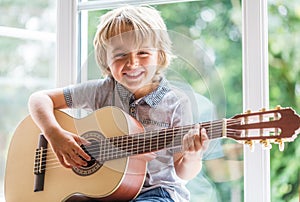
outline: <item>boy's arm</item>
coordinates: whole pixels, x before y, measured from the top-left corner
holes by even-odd
[[[54,109],[59,109],[66,108],[67,106],[62,89],[55,89],[53,90],[41,91],[34,93],[30,96],[28,104],[30,113],[32,118],[37,125],[41,130],[45,136],[52,148],[60,162],[63,166],[69,168],[75,166],[82,166],[87,164],[80,156],[87,160],[90,160],[90,157],[81,149],[80,144],[88,144],[85,140],[81,138],[77,135],[69,132],[61,128],[54,115]]]
[[[65,108],[67,107],[62,90],[60,89],[54,89],[56,90],[41,91],[33,93],[30,97],[28,103],[29,111],[32,117],[35,122],[43,131],[44,132],[48,134],[48,130],[50,132],[60,127],[56,120],[54,116],[53,110],[56,109],[60,109]]]

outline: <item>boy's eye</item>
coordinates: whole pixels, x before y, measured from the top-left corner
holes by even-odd
[[[118,60],[123,59],[129,56],[127,55],[131,53],[121,52],[120,53],[116,53],[113,55],[113,59]],[[148,57],[146,56],[150,55],[150,51],[144,50],[140,50],[134,53],[135,54],[137,55],[135,56],[144,57]]]
[[[127,54],[125,53],[117,53],[119,54],[115,54],[113,58],[116,59],[118,59],[126,57]]]
[[[140,56],[145,56],[149,55],[149,52],[145,51],[139,51],[138,54]]]

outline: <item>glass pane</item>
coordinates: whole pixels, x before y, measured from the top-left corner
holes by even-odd
[[[295,0],[288,1],[270,0],[268,1],[269,25],[269,39],[268,43],[269,51],[269,63],[270,85],[270,107],[274,108],[275,106],[280,105],[283,107],[292,107],[296,112],[300,113],[300,85],[299,81],[300,69],[300,51],[299,47],[300,43],[300,8],[299,1]],[[298,137],[293,142],[285,143],[285,148],[283,152],[279,151],[277,145],[274,145],[270,153],[271,157],[271,201],[282,202],[286,201],[293,202],[299,202],[299,174],[300,168],[299,159],[300,149],[299,151],[300,138]]]
[[[0,129],[0,201],[4,202],[4,182],[7,152],[9,148],[9,144],[15,129],[20,121],[28,115],[27,102],[31,93],[38,90],[52,88],[55,84],[55,40],[54,42],[55,34],[51,35],[55,28],[56,15],[55,8],[55,1],[32,1],[29,5],[27,1],[5,1],[1,3],[1,14],[0,25],[3,26],[1,32],[5,36],[0,36],[0,87],[1,91],[0,98]],[[27,29],[20,30],[28,35],[21,38],[16,38],[13,32],[13,37],[9,37],[10,32],[6,33],[11,27],[26,28],[33,30],[46,31],[45,35],[40,31],[41,38],[45,38],[45,41],[39,41],[35,38],[37,33],[36,31],[32,37]]]
[[[38,90],[54,87],[55,83],[54,72],[55,74],[55,64],[53,58],[55,58],[55,47],[54,43],[48,43],[33,41],[27,41],[9,38],[0,37],[0,58],[1,64],[0,81],[0,90],[1,88],[0,103],[1,106],[0,111],[3,116],[0,117],[0,178],[1,185],[0,190],[0,202],[4,191],[3,182],[4,178],[6,157],[9,145],[9,143],[15,129],[20,121],[28,115],[27,102],[30,94]]]
[[[24,0],[12,0],[10,1],[1,1],[0,14],[1,12],[0,26],[5,26],[25,29],[38,31],[53,32],[55,31],[56,15],[55,9],[56,1],[46,0],[34,0],[29,2]]]
[[[242,112],[242,73],[241,16],[241,6],[239,1],[226,1],[222,2],[208,1],[201,1],[197,2],[192,2],[178,3],[155,6],[160,12],[166,23],[173,43],[173,47],[176,57],[166,72],[166,77],[174,84],[193,94],[194,103],[196,113],[195,118],[198,122],[208,121],[214,119],[229,118]],[[234,201],[238,202],[243,201],[243,146],[230,138],[212,140],[208,150],[204,155],[203,169],[200,174],[187,185],[192,195],[191,201],[195,202],[202,201]],[[87,80],[101,78],[101,73],[94,60],[93,46],[92,42],[100,16],[107,11],[88,11],[88,39],[82,39],[82,46],[88,46],[88,56],[81,56],[87,58],[83,63],[81,68],[82,72],[87,72]]]

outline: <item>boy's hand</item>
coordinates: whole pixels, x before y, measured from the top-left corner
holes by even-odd
[[[183,138],[183,147],[182,147],[185,154],[192,155],[192,156],[196,154],[201,154],[207,149],[208,145],[208,137],[205,128],[200,128],[199,124],[196,124],[194,129],[189,130],[189,131]]]
[[[145,161],[146,162],[148,162],[156,158],[157,157],[156,153],[152,152],[148,153],[142,154],[132,156],[132,158]]]
[[[87,161],[91,160],[91,157],[86,153],[84,151],[80,146],[81,145],[85,145],[89,144],[89,142],[75,134],[69,132],[65,130],[61,130],[61,131],[54,133],[50,134],[46,134],[46,136],[51,146],[59,161],[64,167],[68,168],[86,166],[87,164],[86,160]]]

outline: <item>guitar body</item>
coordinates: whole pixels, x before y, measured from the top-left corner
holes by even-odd
[[[40,137],[40,131],[29,115],[19,125],[15,131],[10,146],[7,159],[5,181],[5,197],[7,202],[11,202],[28,201],[37,202],[80,201],[127,201],[137,196],[144,182],[146,171],[146,165],[145,161],[130,157],[107,161],[100,164],[95,167],[88,167],[78,173],[73,170],[62,167],[56,158],[49,145],[46,151],[46,168],[42,182],[43,186],[42,190],[34,191],[35,187],[35,180],[36,176],[34,170],[36,151]],[[63,128],[81,136],[85,134],[89,131],[95,131],[105,137],[109,137],[122,136],[144,131],[141,124],[121,110],[115,107],[104,107],[81,119],[76,119],[61,111],[55,111],[55,115],[57,120]]]

